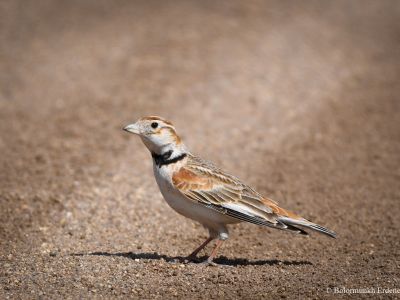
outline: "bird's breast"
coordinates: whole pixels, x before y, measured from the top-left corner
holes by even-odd
[[[154,170],[155,178],[161,192],[168,205],[180,214],[201,223],[208,228],[218,228],[220,224],[237,223],[238,221],[217,212],[201,204],[189,199],[176,188],[174,186],[172,182],[172,177],[174,170],[168,169],[169,166],[164,166],[160,168],[155,165]]]
[[[159,187],[161,193],[168,204],[173,209],[180,214],[190,218],[195,219],[193,215],[196,209],[195,206],[197,205],[185,197],[182,193],[173,186],[171,176],[168,176],[168,174],[164,174],[163,169],[155,173],[156,181]]]

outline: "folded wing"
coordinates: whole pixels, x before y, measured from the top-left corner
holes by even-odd
[[[173,183],[176,188],[189,199],[233,218],[258,225],[297,232],[303,234],[308,233],[292,224],[287,220],[298,220],[299,223],[307,221],[296,214],[279,207],[276,202],[263,197],[251,188],[241,182],[236,178],[223,172],[223,171],[197,158],[190,156],[187,164],[179,170],[173,174]],[[298,225],[305,226],[303,223]]]

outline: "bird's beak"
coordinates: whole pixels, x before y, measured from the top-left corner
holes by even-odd
[[[139,126],[135,124],[130,124],[126,126],[122,129],[124,130],[131,133],[139,135],[140,133]]]

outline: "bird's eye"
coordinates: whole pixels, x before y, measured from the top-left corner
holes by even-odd
[[[152,124],[151,122],[151,127],[155,129],[156,128],[158,127],[158,123],[157,122],[153,122]]]

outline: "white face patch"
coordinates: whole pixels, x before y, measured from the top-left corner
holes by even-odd
[[[175,133],[175,129],[168,125],[163,124],[162,122],[158,122],[157,128],[152,128],[151,124],[155,122],[145,121],[147,122],[141,125],[141,136],[142,140],[146,146],[151,152],[159,154],[162,153],[168,149],[172,149],[179,146],[177,144],[178,139]]]

